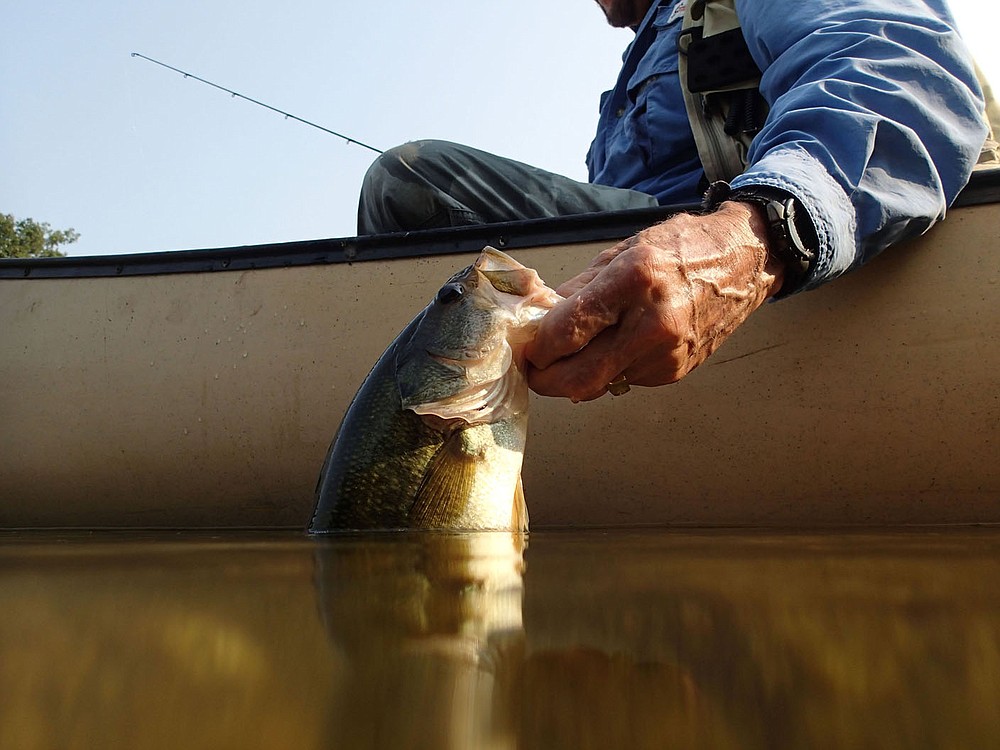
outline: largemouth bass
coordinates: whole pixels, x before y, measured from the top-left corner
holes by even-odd
[[[527,530],[528,520],[520,476],[527,426],[528,389],[524,373],[524,346],[533,336],[539,320],[561,297],[543,283],[536,272],[501,252],[487,246],[473,264],[454,275],[381,356],[352,401],[339,428],[322,469],[310,532],[384,528]]]

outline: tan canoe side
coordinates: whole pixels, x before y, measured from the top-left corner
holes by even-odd
[[[534,397],[524,479],[533,526],[577,524],[778,524],[1000,522],[1000,398],[998,394],[1000,258],[996,205],[959,208],[925,238],[885,254],[867,267],[814,292],[766,306],[701,368],[680,384],[581,405]],[[195,274],[40,280],[0,279],[0,422],[0,526],[305,526],[311,512],[315,482],[330,440],[353,393],[385,346],[466,257],[446,257]],[[556,284],[587,262],[605,243],[518,250],[516,256]]]
[[[634,389],[626,396],[578,406],[542,403],[535,413],[525,485],[534,520],[583,523],[788,524],[899,524],[1000,522],[1000,227],[995,206],[960,209],[924,238],[884,254],[868,266],[821,289],[766,306],[701,368],[677,385],[658,389]],[[577,482],[569,466],[581,466]],[[575,415],[587,409],[587,421]]]

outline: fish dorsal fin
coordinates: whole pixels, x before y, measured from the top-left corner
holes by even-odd
[[[511,528],[515,531],[528,532],[528,513],[524,494],[522,480],[519,472],[514,493]]]
[[[464,450],[462,430],[456,430],[443,443],[429,463],[422,481],[409,511],[409,525],[414,528],[439,529],[453,526],[455,517],[461,513],[459,505],[467,497],[475,479],[478,457]]]

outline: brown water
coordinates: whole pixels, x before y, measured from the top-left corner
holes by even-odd
[[[527,545],[509,534],[389,534],[313,540],[298,534],[0,534],[0,748],[834,748],[995,748],[1000,726],[1000,529],[963,529],[888,532],[640,531],[533,533]]]

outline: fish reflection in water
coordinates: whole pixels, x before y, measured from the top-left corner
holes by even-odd
[[[514,729],[507,707],[513,701],[511,672],[523,658],[524,636],[522,617],[524,533],[488,532],[458,534],[426,532],[387,534],[359,547],[344,543],[345,538],[328,540],[316,548],[317,586],[322,616],[335,650],[347,666],[337,677],[332,704],[332,734],[347,747],[447,748],[516,748]]]
[[[597,638],[563,644],[558,636],[553,644],[527,655],[522,613],[525,535],[497,532],[456,534],[387,534],[379,543],[356,547],[334,541],[317,548],[317,580],[322,616],[334,648],[347,667],[338,677],[332,702],[331,735],[350,748],[552,748],[663,747],[665,742],[698,741],[704,746],[730,747],[736,736],[709,713],[690,675],[672,659],[660,662],[631,654],[625,642],[609,654]],[[574,611],[553,612],[555,627],[575,634]],[[607,624],[607,617],[599,615],[593,624]]]
[[[646,621],[636,602],[616,601],[611,591],[604,592],[613,611],[588,610],[582,622],[579,609],[541,608],[551,617],[530,654],[522,618],[525,535],[499,532],[452,534],[435,533],[387,534],[375,543],[353,546],[348,535],[317,548],[317,585],[322,616],[334,649],[347,668],[337,676],[332,705],[331,735],[351,748],[653,748],[680,741],[702,747],[745,747],[722,714],[713,711],[711,697],[696,681],[721,668],[732,671],[726,688],[742,692],[741,699],[759,711],[769,699],[759,676],[746,671],[753,660],[729,616],[706,602],[680,604],[670,600],[654,603],[655,618]],[[672,638],[701,615],[699,625],[720,630],[711,650],[692,644],[711,672],[698,676],[678,661]],[[631,628],[661,630],[641,634],[665,639],[654,647],[636,654],[629,641]],[[600,630],[625,626],[609,651]],[[562,594],[579,589],[580,582],[567,581]]]
[[[100,747],[183,748],[561,748],[992,747],[1000,732],[1000,531],[966,530],[937,532],[797,533],[717,531],[534,532],[529,539],[509,532],[344,534],[316,540],[294,535],[58,540],[19,535],[0,542],[0,748]]]

